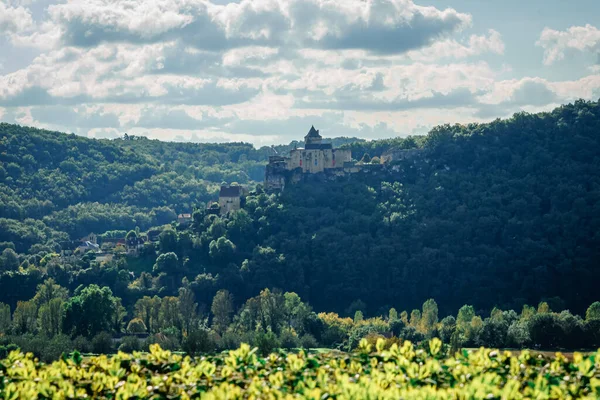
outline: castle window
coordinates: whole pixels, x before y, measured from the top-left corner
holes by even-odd
[[[314,162],[315,166],[318,165],[318,161],[315,157],[315,164]]]

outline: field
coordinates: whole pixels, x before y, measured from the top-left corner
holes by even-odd
[[[263,358],[247,345],[229,353],[193,359],[166,351],[154,344],[148,354],[118,354],[114,356],[97,356],[84,359],[77,353],[48,365],[40,363],[30,355],[14,352],[0,363],[0,399],[31,398],[78,398],[127,399],[131,398],[176,399],[200,398],[207,399],[268,398],[344,399],[361,398],[395,399],[402,398],[487,398],[492,399],[547,398],[598,398],[600,394],[600,368],[598,352],[586,356],[575,352],[571,361],[559,353],[550,358],[524,351],[517,356],[511,352],[483,349],[462,352],[450,357],[439,340],[433,339],[423,348],[416,348],[409,342],[384,350],[382,340],[372,347],[364,340],[354,353],[330,352],[307,354],[302,351],[290,353],[275,353]]]

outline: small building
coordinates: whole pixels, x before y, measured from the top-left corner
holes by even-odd
[[[240,186],[234,185],[228,186],[222,185],[219,194],[219,200],[220,214],[223,215],[230,213],[228,212],[239,210],[241,207],[241,198],[244,193],[244,189]]]
[[[182,213],[184,214],[179,214],[177,220],[178,223],[184,225],[189,225],[192,221],[192,215],[188,213]]]
[[[128,255],[138,256],[139,250],[143,248],[145,242],[144,238],[140,236],[136,236],[136,237],[128,239],[126,239],[126,251]]]
[[[100,247],[98,244],[90,242],[91,241],[85,241],[78,246],[77,250],[78,250],[83,253],[84,253],[91,250],[96,251],[98,251]]]
[[[80,240],[82,243],[89,242],[95,244],[97,244],[97,235],[93,233],[91,233],[86,236],[80,239]]]

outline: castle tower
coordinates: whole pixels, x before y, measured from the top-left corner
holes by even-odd
[[[311,128],[308,133],[305,137],[304,139],[305,141],[305,145],[314,144],[320,144],[322,140],[322,138],[319,133],[320,132],[313,127],[315,126],[311,126]]]

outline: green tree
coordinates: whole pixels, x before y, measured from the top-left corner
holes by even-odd
[[[236,248],[234,244],[228,239],[224,237],[221,237],[216,240],[211,241],[209,247],[209,254],[211,258],[218,262],[222,265],[224,265],[233,259],[235,252]]]
[[[219,333],[223,333],[227,328],[231,320],[231,316],[233,312],[233,296],[226,290],[219,290],[214,297],[211,307],[211,311],[213,315],[212,325],[214,330]]]
[[[468,305],[464,305],[459,311],[456,319],[456,323],[457,327],[460,331],[464,331],[468,330],[468,328],[472,320],[475,316],[475,312],[473,306]]]
[[[549,313],[551,312],[551,310],[547,302],[540,302],[538,306],[538,311],[537,309],[538,314]]]
[[[538,345],[546,349],[556,348],[564,342],[565,335],[565,331],[556,314],[550,313],[540,313],[531,318],[528,323],[530,336],[533,343]]]
[[[600,320],[600,302],[595,302],[590,305],[586,311],[586,321],[599,320]]]
[[[453,335],[456,329],[456,321],[455,317],[451,316],[447,316],[440,321],[440,330],[439,328],[440,339],[445,343],[450,343]]]
[[[143,333],[147,332],[147,328],[142,319],[136,317],[136,318],[131,319],[127,326],[127,332],[135,334],[136,333]]]
[[[7,248],[2,251],[2,255],[0,257],[0,269],[11,271],[18,269],[20,264],[18,256],[16,252],[11,248]]]
[[[165,253],[174,252],[177,250],[178,237],[177,232],[170,228],[162,231],[159,236],[159,249],[161,253]]]
[[[179,298],[171,296],[163,297],[160,303],[159,317],[160,327],[161,329],[175,327],[181,330],[181,323],[182,323],[179,310]]]
[[[33,301],[18,301],[17,306],[14,312],[13,317],[13,325],[17,332],[24,334],[25,333],[35,333],[37,325],[37,307]]]
[[[93,337],[91,345],[92,345],[92,352],[100,354],[109,354],[113,352],[113,345],[112,336],[107,332],[101,332]]]
[[[37,290],[33,300],[37,307],[40,307],[48,303],[54,299],[60,299],[64,302],[68,297],[68,290],[65,288],[57,284],[53,278],[49,278],[42,283],[37,286]]]
[[[153,273],[159,273],[163,272],[167,274],[173,274],[177,272],[179,268],[179,260],[176,254],[172,252],[168,252],[160,255],[157,259],[153,267]]]
[[[182,321],[182,325],[184,333],[186,334],[190,331],[190,327],[194,325],[197,319],[196,311],[197,307],[197,303],[195,303],[195,297],[192,290],[190,289],[189,285],[184,282],[184,286],[179,289],[178,304],[179,302],[179,309]]]
[[[160,329],[159,318],[160,303],[161,301],[158,296],[151,297],[147,296],[144,296],[135,303],[134,309],[134,313],[135,317],[141,319],[144,325],[148,330],[150,332],[156,332]]]
[[[6,334],[9,330],[12,323],[11,318],[11,312],[10,307],[8,304],[0,303],[0,333]]]
[[[521,315],[520,316],[520,320],[523,321],[527,321],[536,314],[536,309],[533,307],[526,304],[525,304],[522,309]]]
[[[115,296],[114,301],[114,313],[112,314],[111,327],[111,332],[122,333],[124,326],[124,319],[127,315],[127,310],[123,307],[121,299]]]
[[[356,310],[355,314],[354,312],[354,317],[353,319],[355,324],[356,324],[363,321],[365,318],[363,315],[362,311],[358,310]]]
[[[108,332],[113,331],[115,316],[118,312],[119,299],[113,296],[112,291],[107,287],[100,287],[97,285],[93,284],[84,288],[78,292],[65,303],[65,316],[63,326],[63,331],[68,332],[76,336],[80,335],[88,337],[93,337],[101,332]]]
[[[56,297],[45,303],[39,308],[38,314],[41,331],[48,337],[52,337],[61,333],[64,314],[63,306],[64,302],[62,298]]]
[[[432,337],[436,328],[438,321],[438,306],[434,299],[429,299],[422,305],[421,329],[424,334],[428,337]]]
[[[410,316],[410,320],[409,324],[416,329],[420,329],[421,317],[421,311],[417,309],[413,309]]]
[[[183,341],[182,346],[182,350],[191,356],[195,356],[204,353],[210,352],[214,350],[215,344],[210,335],[209,330],[196,328],[191,330],[186,336]]]
[[[299,295],[294,292],[285,292],[284,297],[285,317],[287,321],[287,325],[291,328],[299,335],[303,334],[309,321],[311,310],[310,306],[302,301]]]
[[[407,311],[402,311],[400,315],[400,319],[403,323],[405,325],[409,325],[409,319]]]

